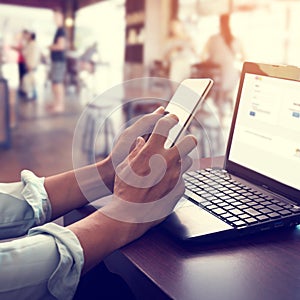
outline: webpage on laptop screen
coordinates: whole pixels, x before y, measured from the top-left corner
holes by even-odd
[[[235,127],[229,158],[232,161],[299,190],[300,186],[299,174],[300,172],[300,82],[251,74],[245,74],[245,77]]]

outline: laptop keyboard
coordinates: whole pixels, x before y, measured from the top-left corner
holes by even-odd
[[[288,216],[300,212],[300,207],[281,201],[234,180],[225,170],[213,169],[203,169],[205,170],[194,171],[186,173],[184,177],[186,184],[186,190],[185,194],[194,202],[201,207],[215,215],[232,226],[237,228],[255,224],[279,218],[283,216]]]

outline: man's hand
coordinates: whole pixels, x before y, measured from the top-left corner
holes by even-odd
[[[82,196],[86,198],[88,202],[91,202],[110,194],[113,192],[115,176],[115,171],[117,167],[128,155],[131,152],[135,145],[137,137],[147,134],[151,134],[155,125],[160,118],[162,118],[165,109],[162,106],[152,113],[145,115],[132,125],[124,130],[120,135],[110,155],[106,158],[98,162],[94,165],[90,165],[83,168],[78,168],[74,171]]]
[[[172,148],[166,149],[164,145],[170,130],[179,121],[175,115],[170,114],[160,119],[157,123],[152,134],[147,142],[139,136],[135,147],[126,159],[116,168],[116,176],[114,188],[114,194],[111,203],[101,209],[102,213],[114,219],[124,222],[135,224],[130,240],[137,238],[150,228],[163,220],[166,216],[170,214],[178,201],[182,196],[184,192],[184,183],[182,175],[191,166],[192,162],[188,155],[196,147],[196,139],[192,136],[187,136]]]
[[[141,136],[150,135],[153,130],[155,125],[159,119],[163,117],[164,111],[164,107],[160,107],[152,113],[146,115],[137,120],[137,121],[123,131],[118,138],[114,147],[109,155],[105,160],[105,166],[109,166],[105,170],[109,169],[111,174],[109,182],[106,179],[106,185],[112,192],[113,190],[115,175],[115,171],[117,167],[129,154],[135,146],[137,137]],[[105,176],[99,167],[98,170],[103,179]],[[97,164],[103,168],[103,161],[102,161]]]
[[[110,202],[89,216],[67,227],[76,235],[80,242],[84,253],[84,262],[83,273],[89,270],[110,253],[132,241],[138,238],[148,230],[163,220],[173,209],[184,192],[184,183],[182,175],[191,166],[191,160],[188,155],[196,145],[196,139],[192,136],[187,136],[171,148],[166,149],[164,145],[170,129],[178,122],[177,117],[172,114],[162,117],[164,110],[161,109],[152,114],[145,116],[122,134],[113,151],[116,155],[115,159],[118,164],[115,175],[114,193],[110,196]],[[147,141],[137,135],[144,135],[148,129],[152,131],[152,125],[155,129]],[[135,147],[126,158],[126,153],[133,143],[136,140]],[[109,169],[105,168],[102,173],[109,174]]]
[[[131,151],[134,146],[136,142],[137,137],[142,136],[148,135],[149,136],[152,132],[158,120],[163,117],[164,111],[164,107],[160,107],[152,113],[146,115],[137,120],[137,121],[123,131],[112,150],[110,157],[115,167],[126,158]]]

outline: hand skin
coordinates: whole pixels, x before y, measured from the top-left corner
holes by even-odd
[[[45,188],[48,194],[52,209],[52,219],[55,219],[63,215],[72,210],[83,206],[94,200],[110,194],[113,190],[115,175],[115,167],[126,158],[133,143],[135,143],[137,137],[149,132],[152,132],[155,125],[158,120],[163,117],[164,109],[165,108],[161,107],[152,113],[146,115],[125,130],[120,136],[110,155],[96,164],[87,166],[78,170],[70,171],[45,178]],[[79,171],[85,177],[89,178],[93,181],[94,176],[88,176],[95,173],[95,167],[97,174],[101,175],[102,183],[99,177],[95,178],[94,182],[89,182],[89,185],[94,186],[95,192],[93,193],[94,199],[86,198],[82,191],[82,187],[78,185],[78,181],[76,177]]]
[[[147,142],[141,137],[137,138],[137,142],[135,147],[125,160],[117,167],[117,172],[115,178],[112,200],[108,205],[82,220],[67,227],[78,237],[84,252],[84,266],[82,272],[84,273],[97,264],[110,253],[143,235],[147,230],[161,222],[172,210],[184,192],[184,183],[181,175],[191,166],[191,161],[187,155],[193,150],[196,145],[196,139],[192,136],[187,136],[181,140],[178,144],[169,149],[165,149],[164,146],[168,132],[178,121],[177,117],[171,114],[159,119],[152,134]],[[143,204],[137,211],[126,210],[124,215],[122,215],[122,208],[128,206],[136,204]],[[120,220],[119,216],[129,218],[132,222]],[[130,177],[132,175],[137,176],[137,181],[131,182]],[[155,212],[153,215],[151,204],[156,203]]]
[[[91,169],[95,169],[101,176],[103,182],[99,184],[99,177],[90,185],[95,186],[95,198],[99,198],[113,193],[111,204],[68,227],[78,238],[84,251],[84,265],[82,273],[86,272],[97,264],[110,253],[139,237],[149,229],[159,223],[174,207],[184,191],[184,186],[182,178],[182,173],[187,170],[191,162],[186,155],[196,146],[196,138],[189,136],[185,137],[177,146],[166,150],[163,145],[170,129],[177,122],[177,118],[173,115],[164,116],[164,108],[159,108],[154,112],[145,116],[124,131],[120,136],[110,155],[105,159],[91,166],[85,167],[79,170],[88,175]],[[76,174],[77,170],[75,170],[45,178],[45,186],[52,208],[52,220],[74,209],[84,206],[94,199],[86,199],[77,181]],[[130,215],[130,210],[125,216],[125,220],[129,218],[133,222],[123,221],[122,209],[125,203],[152,203],[164,203],[162,207],[163,215],[153,215],[151,207],[147,206],[139,210],[137,215]],[[123,179],[132,171],[139,176],[145,177],[149,182],[143,181],[139,182],[143,188],[138,188]],[[158,162],[163,161],[161,169],[154,165],[154,169],[150,169],[149,160],[154,154],[158,158]],[[153,133],[147,141],[140,137],[153,131]],[[130,151],[133,144],[136,144],[134,150]],[[154,171],[154,176],[146,177]],[[121,211],[121,220],[117,218]]]

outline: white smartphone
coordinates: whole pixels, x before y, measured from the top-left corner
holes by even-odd
[[[202,101],[207,95],[213,84],[213,80],[209,78],[193,78],[191,79],[187,79],[182,81],[169,102],[165,109],[166,113],[171,113],[176,115],[179,119],[178,124],[173,127],[170,131],[167,139],[165,143],[165,147],[168,148],[172,147],[185,133],[193,118],[197,109]]]

